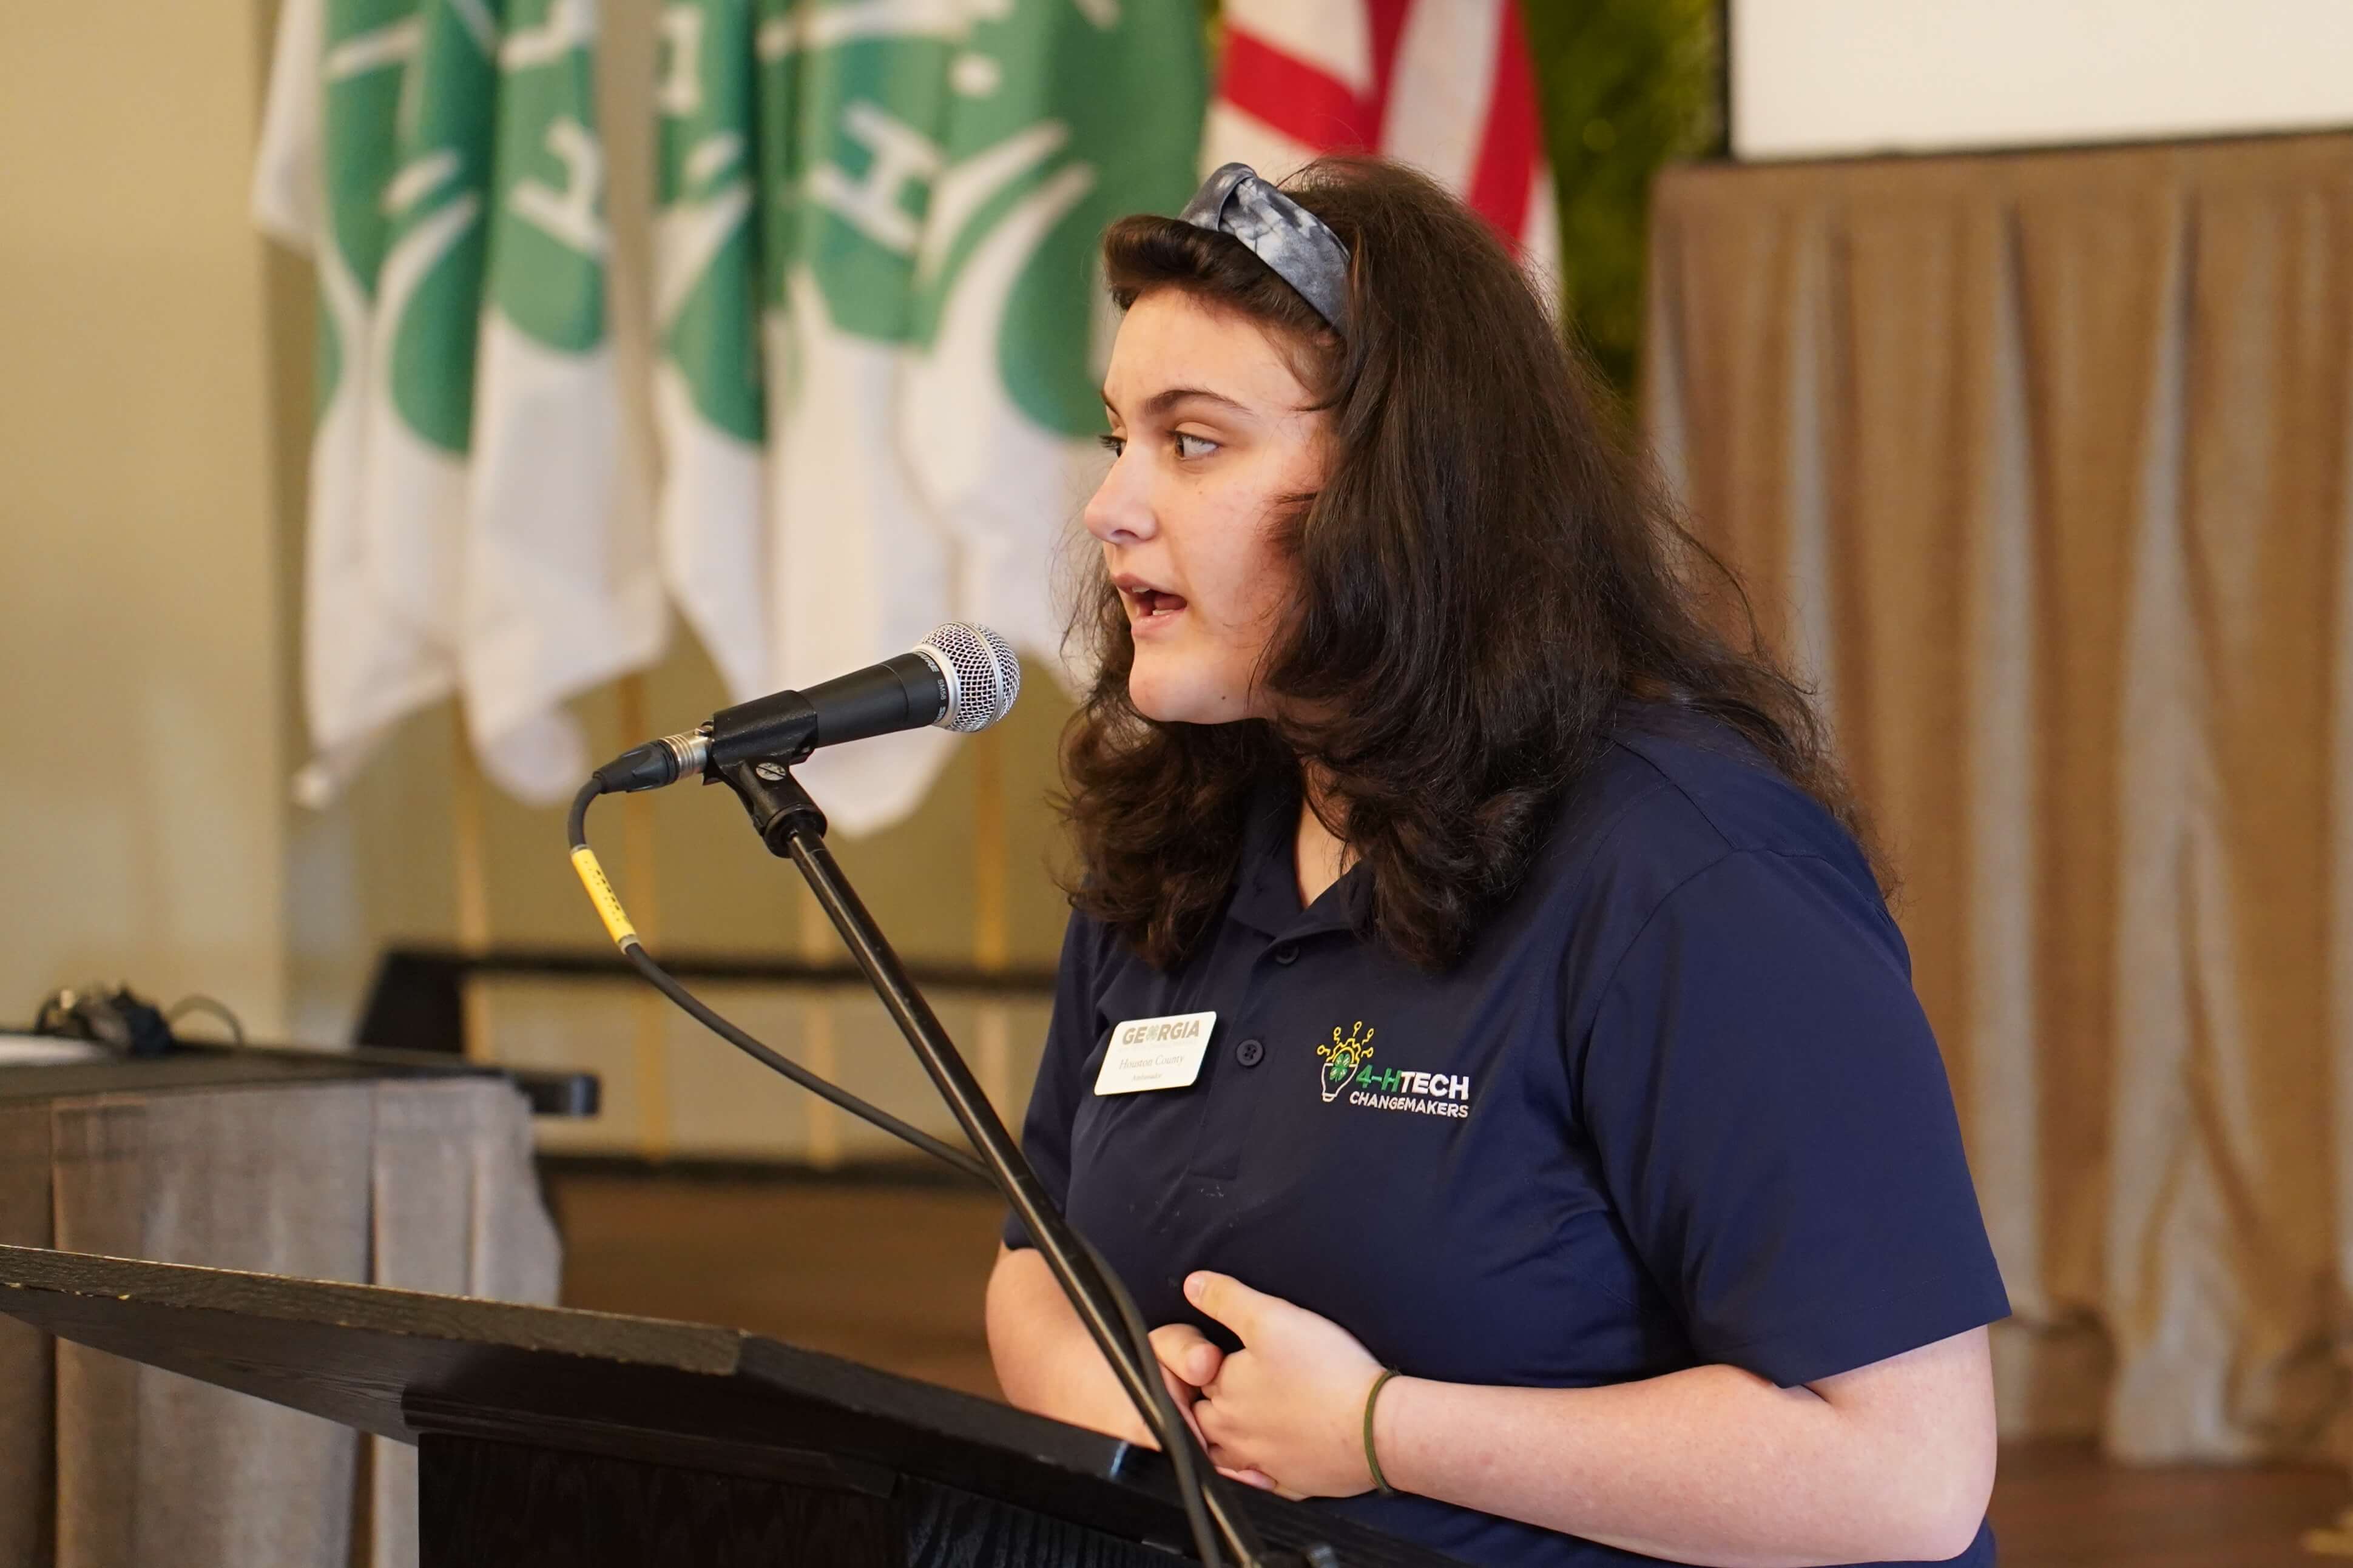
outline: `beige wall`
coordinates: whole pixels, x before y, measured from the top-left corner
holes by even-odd
[[[1730,143],[1741,158],[1818,157],[2186,138],[2342,127],[2353,121],[2353,8],[2335,0],[2083,0],[2056,5],[2042,0],[1743,0],[1729,9]]]
[[[445,708],[413,717],[337,805],[318,813],[292,807],[285,784],[304,747],[292,692],[311,395],[311,281],[308,264],[261,240],[247,217],[247,188],[275,8],[269,0],[197,0],[123,27],[104,8],[10,6],[0,25],[0,640],[9,673],[0,713],[16,756],[0,774],[0,878],[18,914],[0,967],[0,1019],[25,1015],[48,987],[121,977],[168,1001],[191,989],[216,993],[262,1032],[327,1043],[348,1038],[377,954],[388,942],[455,940],[452,717]],[[754,953],[800,952],[805,893],[754,839],[731,797],[689,787],[647,800],[658,878],[623,889],[658,942]],[[838,850],[881,921],[910,956],[967,960],[974,952],[973,750],[965,748],[914,820]],[[1010,954],[1016,963],[1051,963],[1064,912],[1048,873],[1054,737],[1068,703],[1032,668],[1022,707],[997,737],[1008,800]],[[625,990],[507,986],[492,1014],[501,1055],[591,1065],[607,1072],[617,1110],[590,1140],[628,1141],[638,1130],[638,1011]],[[563,854],[561,816],[492,796],[487,801],[487,885],[494,941],[587,947],[603,940]],[[671,1130],[680,1146],[749,1153],[803,1138],[799,1090],[767,1081],[690,1026],[666,1036]],[[626,352],[641,341],[642,145],[651,0],[607,6],[607,111],[623,266],[616,322]],[[928,1095],[873,1005],[851,995],[836,1019],[843,1074],[912,1112]],[[723,700],[710,663],[681,629],[646,692],[655,733],[689,726]],[[789,1049],[802,1020],[773,997],[736,994]],[[607,805],[595,823],[610,868],[626,879],[621,805]],[[629,744],[606,692],[581,704],[596,742]],[[1017,1092],[1043,1021],[1025,1013],[1012,1026]]]
[[[205,0],[141,13],[135,26],[110,7],[9,5],[0,26],[0,725],[11,755],[0,773],[0,879],[12,911],[0,957],[0,1019],[23,1019],[48,987],[125,977],[167,1001],[195,988],[216,994],[264,1031],[280,1027],[286,1000],[284,775],[288,752],[279,699],[282,667],[263,310],[264,253],[243,215],[261,53],[251,0]]]

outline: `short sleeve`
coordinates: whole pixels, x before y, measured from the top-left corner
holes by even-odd
[[[1096,1044],[1096,971],[1106,939],[1101,925],[1074,911],[1066,929],[1048,1037],[1021,1131],[1021,1149],[1056,1208],[1067,1209],[1073,1124],[1085,1091],[1084,1067]],[[1009,1248],[1034,1246],[1026,1226],[1008,1210],[1001,1237]]]
[[[2006,1316],[2010,1308],[1978,1206],[1943,1062],[1910,982],[1903,943],[1877,895],[1829,858],[1742,849],[1694,874],[1665,898],[1617,963],[1576,1062],[1577,1109],[1629,1235],[1705,1361],[1738,1365],[1785,1387],[1852,1370]]]

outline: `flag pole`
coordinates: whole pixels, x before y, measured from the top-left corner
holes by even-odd
[[[670,1099],[667,1072],[665,999],[643,986],[635,988],[634,1037],[635,1077],[638,1091],[638,1144],[640,1156],[659,1164],[670,1153]],[[654,941],[659,914],[652,801],[649,795],[633,794],[623,796],[624,873],[640,932],[649,942]],[[645,675],[635,671],[619,678],[616,684],[617,721],[624,749],[651,733]]]
[[[451,700],[453,866],[458,937],[461,953],[477,960],[488,952],[491,937],[483,776],[473,751],[462,699]],[[464,1054],[470,1060],[485,1061],[493,1059],[490,998],[479,976],[469,973],[462,982],[461,1000]]]

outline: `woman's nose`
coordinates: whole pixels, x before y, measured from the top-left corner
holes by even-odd
[[[1124,452],[1113,461],[1083,510],[1083,521],[1089,532],[1100,542],[1125,543],[1149,539],[1156,531],[1142,462],[1131,461]]]

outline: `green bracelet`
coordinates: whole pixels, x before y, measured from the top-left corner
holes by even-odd
[[[1377,1458],[1374,1438],[1374,1422],[1375,1402],[1383,1386],[1392,1378],[1398,1375],[1396,1368],[1384,1369],[1369,1389],[1365,1402],[1363,1427],[1364,1447],[1369,1471],[1376,1489],[1384,1496],[1395,1495],[1394,1489],[1387,1483]]]

